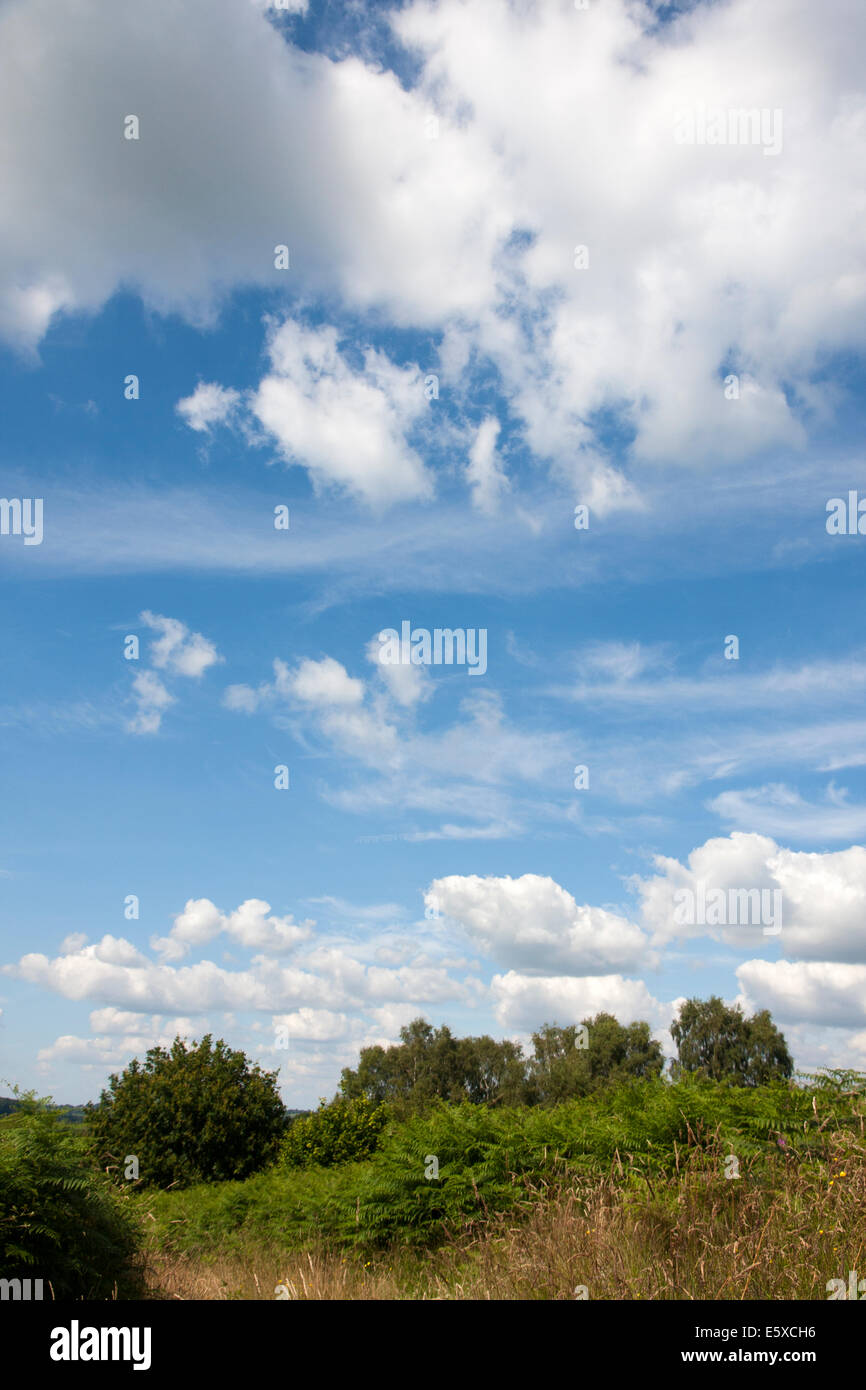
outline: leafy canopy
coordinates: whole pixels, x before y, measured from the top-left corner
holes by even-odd
[[[793,1062],[784,1037],[773,1023],[769,1011],[764,1010],[746,1019],[740,1006],[729,1007],[716,995],[707,1000],[689,999],[681,1006],[678,1018],[671,1026],[671,1033],[678,1049],[678,1072],[695,1072],[717,1081],[725,1080],[737,1086],[761,1086],[773,1081],[789,1079],[793,1073]]]
[[[249,1063],[243,1052],[230,1049],[222,1039],[214,1043],[210,1034],[188,1047],[178,1036],[169,1050],[157,1046],[148,1051],[143,1065],[135,1058],[120,1076],[113,1074],[97,1105],[88,1107],[87,1116],[103,1162],[121,1172],[128,1156],[137,1156],[141,1183],[158,1186],[244,1178],[276,1159],[287,1121],[274,1074]]]
[[[376,1149],[389,1116],[388,1106],[363,1097],[351,1098],[339,1097],[329,1104],[323,1098],[318,1110],[309,1115],[299,1117],[292,1122],[283,1141],[280,1156],[281,1166],[286,1168],[327,1167],[340,1163],[361,1161],[369,1157]]]

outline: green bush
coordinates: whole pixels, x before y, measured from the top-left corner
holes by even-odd
[[[143,1067],[135,1058],[121,1076],[111,1075],[109,1089],[102,1092],[98,1105],[87,1107],[87,1119],[98,1146],[101,1164],[121,1173],[127,1156],[136,1156],[142,1185],[163,1186],[244,1178],[275,1161],[287,1122],[274,1073],[263,1072],[243,1054],[208,1036],[189,1047],[177,1037],[170,1051],[157,1047],[148,1051]]]
[[[280,1154],[280,1166],[287,1169],[334,1165],[366,1159],[377,1149],[381,1135],[390,1117],[387,1105],[360,1098],[350,1100],[339,1098],[329,1103],[322,1100],[318,1110],[309,1115],[297,1118],[291,1125],[283,1141]]]
[[[0,1278],[43,1279],[45,1298],[67,1299],[100,1299],[141,1296],[137,1254],[140,1236],[127,1193],[120,1193],[94,1164],[86,1137],[32,1098],[20,1110],[0,1121]]]

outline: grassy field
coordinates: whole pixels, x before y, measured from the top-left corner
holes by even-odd
[[[827,1299],[827,1281],[866,1267],[866,1146],[863,1092],[825,1086],[742,1088],[642,1083],[548,1110],[445,1107],[390,1128],[379,1151],[364,1163],[264,1172],[242,1183],[209,1184],[180,1191],[138,1194],[135,1199],[146,1230],[146,1277],[153,1298],[274,1299],[278,1283],[290,1299]],[[439,1179],[424,1177],[428,1157],[438,1157]]]

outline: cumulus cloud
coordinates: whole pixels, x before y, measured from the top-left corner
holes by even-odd
[[[216,425],[228,422],[235,413],[240,399],[240,394],[236,390],[223,387],[216,383],[205,383],[201,382],[189,397],[181,399],[177,404],[176,409],[189,427],[198,432],[206,432]]]
[[[59,311],[96,311],[121,284],[138,290],[150,307],[209,324],[225,292],[236,285],[284,286],[388,315],[395,325],[442,330],[450,336],[445,360],[492,362],[529,448],[597,510],[634,505],[644,462],[713,463],[804,443],[803,415],[828,403],[816,370],[826,354],[863,348],[866,286],[861,240],[863,103],[854,57],[866,33],[862,7],[845,2],[843,24],[827,25],[819,8],[791,1],[697,5],[665,24],[650,3],[615,0],[577,12],[572,4],[476,7],[454,0],[413,0],[390,17],[397,39],[412,50],[418,78],[408,90],[384,64],[303,52],[269,22],[266,6],[223,0],[151,0],[148,24],[106,0],[82,0],[61,13],[46,0],[4,6],[0,20],[1,90],[23,136],[3,152],[4,211],[0,220],[0,333],[32,349]],[[337,486],[370,503],[428,497],[433,485],[406,435],[421,407],[414,373],[368,349],[360,368],[339,350],[334,328],[306,330],[289,323],[272,337],[272,370],[256,391],[253,408],[288,460],[307,466],[317,486]],[[674,137],[682,111],[779,109],[785,134],[772,158],[765,143],[683,144]],[[227,402],[208,383],[187,399],[189,424],[205,429]],[[483,506],[501,486],[485,437],[474,462],[473,491]],[[605,455],[611,418],[633,438],[629,477]],[[139,140],[124,139],[123,122],[131,100],[141,123]],[[274,247],[290,245],[291,270],[275,269]],[[723,387],[732,372],[739,380],[735,397]]]
[[[109,1007],[90,1011],[89,1022],[92,1030],[97,1033],[114,1034],[146,1034],[149,1029],[184,1036],[194,1031],[190,1018],[180,1017],[167,1020],[158,1015],[149,1016],[145,1014]]]
[[[192,632],[181,620],[156,614],[146,610],[140,614],[140,621],[160,634],[150,645],[150,658],[155,668],[169,675],[199,679],[210,666],[224,661],[214,644],[200,633]],[[163,680],[154,670],[145,669],[135,675],[132,682],[133,694],[137,704],[136,714],[126,724],[130,733],[151,734],[159,731],[165,710],[176,701],[176,697],[170,693]]]
[[[156,614],[146,610],[140,616],[140,620],[161,634],[151,645],[150,652],[153,665],[176,675],[198,678],[211,666],[223,661],[214,644],[200,633],[193,632],[180,620]]]
[[[624,1023],[646,1019],[660,1026],[670,1023],[674,1008],[653,998],[643,981],[626,979],[618,974],[583,977],[551,977],[531,976],[510,970],[507,974],[494,976],[491,985],[497,1020],[507,1029],[534,1029],[544,1022],[570,1022],[602,1012],[610,1012]]]
[[[233,912],[224,915],[209,899],[188,900],[183,911],[175,917],[173,926],[166,937],[151,939],[151,946],[166,960],[181,960],[192,949],[206,945],[222,932],[246,947],[272,954],[286,953],[309,938],[314,922],[310,920],[297,924],[291,915],[281,918],[270,915],[270,904],[262,900],[248,899]]]
[[[275,1014],[273,1020],[274,1029],[284,1029],[290,1039],[317,1041],[334,1041],[348,1036],[350,1032],[350,1020],[346,1014],[323,1009],[302,1008],[289,1014]]]
[[[132,682],[134,696],[137,702],[137,710],[127,726],[131,732],[144,734],[157,732],[160,728],[163,713],[175,700],[158,676],[153,671],[145,670],[136,674]]]
[[[815,1023],[830,1027],[862,1028],[866,1021],[866,964],[849,964],[825,961],[804,962],[751,960],[738,967],[737,976],[747,1003],[754,1008],[767,1008],[777,1020]]]
[[[602,975],[618,969],[634,969],[648,961],[647,938],[641,928],[602,908],[578,905],[572,895],[550,878],[527,873],[519,878],[454,875],[433,880],[424,901],[459,923],[480,949],[498,962],[542,973],[560,972],[564,975]]]
[[[446,967],[418,958],[396,968],[359,961],[345,945],[323,945],[308,952],[297,965],[279,965],[272,956],[303,941],[308,924],[266,917],[268,904],[252,899],[224,918],[223,932],[256,953],[248,967],[231,971],[208,960],[177,967],[173,962],[188,953],[190,934],[200,937],[213,928],[209,900],[193,900],[175,922],[179,933],[152,944],[165,955],[161,962],[153,961],[126,939],[105,935],[101,941],[53,958],[40,953],[26,953],[17,963],[4,965],[1,973],[45,988],[68,1000],[86,1000],[115,1011],[101,1016],[124,1024],[126,1014],[197,1015],[215,1010],[290,1013],[305,1009],[342,1011],[410,1002],[423,1007],[473,997],[475,983],[455,980]]]
[[[781,931],[772,937],[786,956],[824,962],[866,962],[866,848],[860,845],[826,853],[802,852],[782,847],[765,835],[735,831],[730,836],[712,838],[690,853],[686,863],[660,855],[654,861],[660,873],[649,878],[632,880],[641,900],[643,922],[657,945],[678,938],[708,936],[742,948],[749,940],[755,945],[760,926],[727,927],[677,921],[677,893],[685,889],[697,896],[700,882],[706,890],[767,890],[780,893]]]
[[[397,368],[384,353],[367,348],[362,371],[355,371],[338,349],[335,328],[308,329],[289,319],[271,337],[269,347],[272,370],[260,383],[250,405],[258,421],[277,441],[287,462],[304,464],[315,485],[338,485],[369,503],[379,504],[432,496],[432,482],[418,453],[407,443],[407,436],[427,408],[419,368]]]
[[[507,219],[495,198],[482,143],[454,126],[443,126],[440,140],[425,140],[426,96],[405,91],[394,75],[350,57],[340,62],[293,47],[269,21],[264,5],[223,0],[152,0],[147,22],[106,0],[78,0],[73,10],[56,13],[47,0],[4,7],[0,20],[1,88],[25,135],[3,153],[4,214],[0,226],[0,257],[8,270],[0,298],[0,332],[23,347],[34,347],[59,309],[96,311],[121,284],[135,288],[159,312],[181,312],[197,324],[210,323],[223,294],[233,285],[283,286],[285,275],[301,275],[308,289],[339,290],[357,303],[386,302],[404,320],[436,320],[445,308],[479,304],[490,290],[493,251],[507,232]],[[140,121],[140,139],[124,139],[124,119],[132,104]],[[274,246],[290,243],[292,271],[275,270]],[[286,139],[286,132],[303,129],[305,140]],[[64,227],[60,240],[49,229]]]
[[[224,695],[224,704],[231,710],[251,713],[277,699],[300,701],[302,705],[322,712],[355,706],[362,703],[365,692],[364,681],[349,676],[344,666],[333,658],[326,657],[319,660],[303,659],[293,671],[284,660],[277,658],[273,661],[274,681],[263,683],[256,689],[246,685],[235,685],[228,687]]]
[[[364,685],[362,681],[350,677],[344,666],[333,658],[326,657],[319,661],[305,659],[292,675],[284,677],[283,687],[303,702],[317,706],[350,706],[360,704],[364,697]]]

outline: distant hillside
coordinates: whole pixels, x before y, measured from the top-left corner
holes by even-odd
[[[49,1109],[67,1112],[64,1117],[65,1121],[72,1124],[80,1124],[84,1122],[85,1116],[85,1107],[81,1105],[66,1106],[58,1104],[52,1104]],[[21,1108],[22,1102],[14,1098],[8,1098],[0,1097],[0,1117],[13,1113]],[[312,1113],[309,1109],[287,1109],[286,1114],[290,1120]]]
[[[67,1106],[53,1103],[49,1108],[53,1110],[66,1112],[63,1117],[66,1122],[73,1124],[83,1123],[85,1116],[84,1106]],[[0,1097],[0,1116],[13,1113],[21,1108],[22,1102],[17,1099]]]

